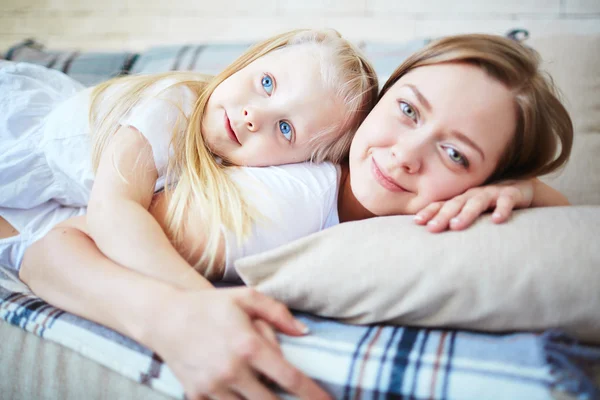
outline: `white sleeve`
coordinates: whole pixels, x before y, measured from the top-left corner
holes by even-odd
[[[240,187],[246,201],[258,214],[248,238],[240,244],[231,233],[226,232],[226,263],[224,280],[230,281],[239,279],[234,268],[234,262],[240,258],[266,251],[319,231],[339,222],[337,214],[337,193],[340,168],[330,163],[317,164],[303,163],[272,167],[256,168],[238,168],[232,175],[233,180]]]
[[[187,122],[192,112],[197,97],[187,86],[180,84],[175,86],[176,80],[166,78],[149,87],[142,95],[139,100],[119,122],[124,126],[132,126],[142,133],[152,147],[155,165],[160,176],[164,175],[172,149],[170,145],[173,134],[182,134],[187,126]]]

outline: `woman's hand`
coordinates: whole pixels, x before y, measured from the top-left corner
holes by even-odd
[[[152,324],[154,328],[148,331],[149,343],[164,359],[181,382],[188,398],[197,399],[206,396],[211,399],[274,399],[278,398],[261,382],[260,375],[276,383],[286,391],[303,399],[329,399],[330,397],[310,379],[284,359],[281,353],[263,329],[265,322],[289,335],[300,335],[306,332],[285,306],[251,289],[236,288],[215,290],[179,291],[163,302],[164,308],[155,314],[163,316]]]
[[[507,221],[511,214],[513,209],[530,207],[533,203],[535,180],[530,179],[489,185],[469,189],[464,193],[447,201],[436,202],[429,205],[415,215],[415,223],[422,225],[427,225],[427,229],[431,232],[440,232],[447,229],[454,230],[461,230],[470,226],[480,215],[488,210],[493,209],[492,222],[501,223]]]

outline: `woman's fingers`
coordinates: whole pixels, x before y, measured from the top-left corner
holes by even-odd
[[[243,399],[254,400],[277,400],[278,397],[260,381],[256,375],[246,368],[240,375],[240,376],[234,387],[236,391]]]
[[[208,396],[208,399],[213,400],[242,400],[245,398],[238,395],[237,394],[225,389],[216,392]]]
[[[458,196],[453,199],[448,201],[444,203],[435,216],[427,223],[427,227],[428,231],[435,233],[444,231],[448,228],[451,219],[455,217],[461,210],[464,207],[466,200],[463,196]]]
[[[299,334],[294,325],[295,320],[287,308],[280,303],[250,289],[243,288],[176,292],[165,305],[166,309],[178,311],[169,313],[169,323],[159,325],[158,329],[150,331],[152,335],[151,347],[160,354],[183,385],[189,398],[196,399],[202,395],[228,399],[235,395],[244,398],[269,399],[276,395],[260,380],[264,377],[276,383],[284,390],[302,399],[325,399],[329,396],[309,378],[286,361],[276,343],[273,328],[279,328],[293,334]]]
[[[454,198],[444,202],[432,203],[416,214],[415,223],[422,225],[427,225],[427,229],[431,232],[440,232],[447,229],[460,230],[467,228],[482,214],[495,207],[492,219],[495,223],[505,222],[510,216],[515,207],[529,207],[533,198],[533,184],[531,180],[512,182],[505,182],[501,184],[473,188]]]
[[[491,195],[483,192],[478,195],[473,197],[468,200],[458,214],[450,220],[450,229],[455,230],[460,230],[465,229],[473,224],[477,218],[487,211],[493,203],[493,199]]]
[[[252,318],[261,319],[272,325],[285,334],[297,336],[306,334],[309,330],[305,325],[295,318],[286,306],[279,302],[252,289],[244,288],[239,289],[223,289],[226,290],[236,291],[235,298],[238,305]]]
[[[239,354],[248,361],[252,368],[257,372],[262,374],[268,379],[274,382],[285,391],[302,399],[332,399],[329,395],[308,377],[282,357],[279,353],[258,336],[247,336],[237,341],[235,345]]]
[[[264,339],[277,351],[282,354],[278,339],[274,329],[269,324],[262,320],[255,320],[253,322],[256,329],[260,336]]]
[[[515,200],[513,196],[507,195],[501,195],[496,202],[496,207],[492,215],[492,221],[496,223],[502,223],[508,220],[515,206]]]
[[[269,379],[273,381],[281,387],[285,391],[302,399],[310,400],[331,399],[328,393],[326,392],[299,370],[293,366],[283,358],[273,349],[269,346],[264,346],[260,347],[256,347],[254,351],[248,351],[247,355],[253,366],[256,370],[262,373]],[[252,344],[246,348],[253,349]]]
[[[443,207],[444,202],[436,202],[430,204],[420,211],[415,215],[414,220],[417,224],[422,225],[426,225],[439,211]]]

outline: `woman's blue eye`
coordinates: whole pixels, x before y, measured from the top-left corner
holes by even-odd
[[[279,122],[279,127],[281,132],[288,141],[291,141],[292,135],[292,130],[290,124],[284,121],[280,121],[282,122]]]
[[[263,87],[267,94],[271,94],[273,90],[273,79],[268,75],[264,75],[262,78],[261,83]]]
[[[416,112],[412,107],[412,106],[405,102],[400,102],[400,107],[403,113],[408,117],[413,120],[416,120],[417,115]]]
[[[451,161],[457,164],[464,166],[465,168],[469,166],[469,164],[466,158],[459,152],[453,148],[449,147],[446,147],[445,150],[449,157]]]

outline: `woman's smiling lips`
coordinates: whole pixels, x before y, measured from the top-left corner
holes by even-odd
[[[372,173],[376,180],[381,186],[390,191],[395,192],[404,192],[408,191],[399,185],[392,179],[383,173],[377,164],[374,158],[371,158],[372,163],[371,168]]]
[[[227,133],[231,140],[235,142],[239,145],[241,146],[241,144],[238,139],[232,127],[226,111],[224,113],[224,123],[225,129]]]

